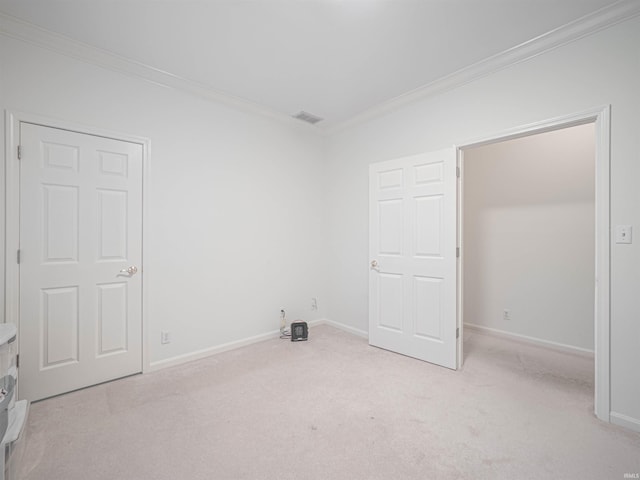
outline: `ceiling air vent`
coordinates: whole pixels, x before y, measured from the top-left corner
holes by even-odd
[[[299,112],[292,117],[306,122],[311,124],[315,124],[323,120],[323,119],[319,117],[309,113],[302,111]]]

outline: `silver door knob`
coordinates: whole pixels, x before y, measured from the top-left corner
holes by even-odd
[[[371,268],[376,268],[378,267],[378,263],[377,260],[372,260],[371,263]]]
[[[126,274],[132,275],[136,274],[138,270],[136,266],[131,266],[126,269],[124,269],[120,270],[120,273],[128,273]]]

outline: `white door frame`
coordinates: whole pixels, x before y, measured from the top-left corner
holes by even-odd
[[[596,218],[595,267],[595,298],[594,323],[595,340],[594,344],[595,356],[595,415],[602,420],[610,423],[610,253],[611,249],[610,206],[610,104],[572,114],[518,127],[481,138],[459,143],[457,147],[458,155],[458,164],[461,169],[461,178],[464,174],[464,150],[471,148],[584,124],[594,123],[596,140],[595,165],[596,170],[595,201]],[[462,333],[463,325],[463,273],[464,249],[462,244],[463,222],[462,213],[463,189],[459,183],[458,194],[458,243],[461,249],[458,265],[458,325]],[[459,339],[458,364],[463,365],[462,334]]]
[[[143,150],[142,221],[142,259],[140,271],[142,275],[142,372],[149,370],[149,356],[147,319],[148,275],[144,275],[145,267],[145,253],[148,249],[147,222],[148,214],[149,140],[145,138],[106,130],[66,121],[23,112],[5,110],[5,117],[5,208],[5,304],[4,321],[15,324],[20,335],[19,314],[19,269],[16,259],[17,251],[19,246],[20,220],[20,172],[18,156],[18,148],[21,122],[28,123],[134,143],[142,145]]]

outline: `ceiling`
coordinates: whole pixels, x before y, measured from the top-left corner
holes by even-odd
[[[324,118],[320,125],[336,125],[378,105],[431,83],[463,68],[516,46],[616,2],[612,0],[0,0],[0,11],[57,33],[197,83],[213,91],[246,100],[277,112],[292,115],[302,110]]]

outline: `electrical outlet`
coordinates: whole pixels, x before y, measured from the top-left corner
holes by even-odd
[[[318,310],[318,304],[317,299],[316,297],[312,297],[311,300],[311,310],[316,311]]]
[[[171,335],[169,331],[162,331],[161,334],[161,344],[169,344],[171,341]]]
[[[503,310],[503,320],[508,321],[512,320],[511,319],[510,312],[508,309],[504,309],[506,310]]]

